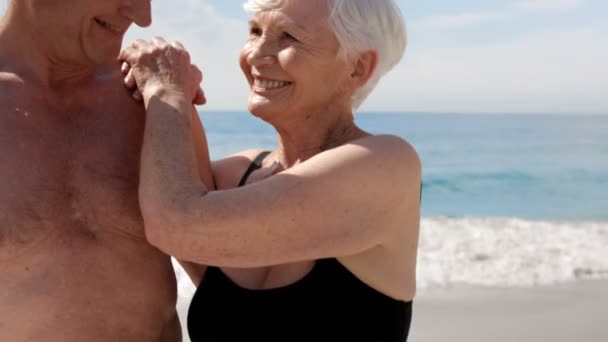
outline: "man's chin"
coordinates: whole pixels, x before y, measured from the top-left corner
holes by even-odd
[[[97,66],[107,66],[118,65],[117,60],[120,53],[120,48],[112,48],[110,49],[103,49],[105,50],[98,49],[95,51],[91,51],[86,55],[91,63]]]
[[[82,47],[85,54],[90,61],[97,65],[105,65],[109,63],[115,62],[121,50],[124,37],[108,40],[101,40],[100,37],[93,37],[97,39],[91,39],[85,42]]]

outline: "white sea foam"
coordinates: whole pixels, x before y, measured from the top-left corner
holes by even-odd
[[[608,278],[608,222],[564,222],[530,221],[511,218],[464,218],[456,219],[439,217],[422,219],[417,274],[419,288],[443,287],[458,284],[465,284],[498,287],[523,287],[548,285],[586,279]]]

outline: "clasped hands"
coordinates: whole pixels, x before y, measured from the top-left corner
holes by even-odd
[[[191,64],[191,58],[184,46],[178,42],[169,43],[157,36],[149,42],[139,39],[121,52],[118,58],[122,63],[122,72],[124,76],[124,84],[132,93],[132,97],[138,101],[143,101],[146,108],[152,96],[164,96],[181,97],[185,100],[191,101],[194,105],[202,105],[206,103],[205,95],[200,85],[203,78],[202,72],[195,65]]]

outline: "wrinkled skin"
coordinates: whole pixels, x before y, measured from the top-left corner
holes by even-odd
[[[123,87],[120,66],[116,59],[122,39],[121,33],[107,31],[94,20],[100,18],[123,31],[133,22],[143,27],[150,23],[150,0],[108,0],[96,2],[81,0],[24,0],[14,3],[0,23],[0,328],[0,341],[22,342],[45,341],[49,342],[114,341],[168,342],[181,341],[179,322],[175,307],[177,289],[170,258],[146,242],[138,200],[139,159],[144,123],[143,109]],[[55,34],[62,37],[52,41],[46,41]]]

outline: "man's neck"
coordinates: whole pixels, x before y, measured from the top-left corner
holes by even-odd
[[[16,15],[14,10],[9,12],[0,22],[0,66],[6,71],[15,73],[26,81],[34,82],[50,88],[76,86],[91,79],[99,74],[112,74],[118,71],[117,65],[100,66],[87,61],[77,61],[59,57],[49,51],[47,44],[41,43],[32,27]]]

